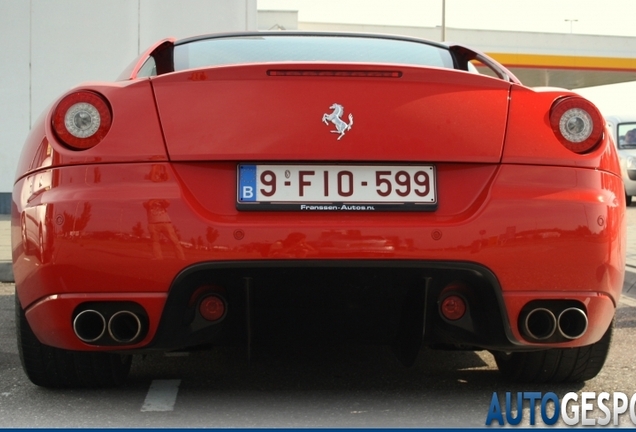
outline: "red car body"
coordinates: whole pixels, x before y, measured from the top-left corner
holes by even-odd
[[[58,352],[107,360],[145,351],[187,349],[201,344],[257,342],[271,332],[300,329],[299,321],[321,322],[320,331],[297,330],[298,340],[308,342],[319,334],[330,340],[370,340],[392,344],[400,358],[410,364],[420,346],[492,350],[506,376],[534,381],[575,381],[593,377],[602,366],[623,281],[625,246],[624,191],[615,149],[597,109],[566,89],[528,89],[494,60],[465,48],[397,37],[278,33],[205,36],[181,41],[165,40],[146,51],[117,82],[84,83],[63,96],[34,126],[23,149],[13,194],[12,240],[23,366],[34,383],[47,386],[113,384],[122,379],[96,381],[81,374],[60,378],[45,374],[46,366],[32,359],[36,352]],[[224,39],[257,43],[262,37],[313,41],[361,39],[363,43],[423,44],[448,53],[451,67],[364,61],[258,60],[175,69],[177,47]],[[241,203],[239,165],[261,170],[261,194],[286,187],[270,165],[286,166],[296,201]],[[346,195],[363,165],[376,178],[369,190],[435,194],[428,203],[366,201],[347,202]],[[96,105],[102,121],[92,143],[68,136],[63,128],[68,118],[81,126],[82,114],[63,118],[77,94]],[[586,148],[568,142],[559,131],[559,120],[565,111],[590,122]],[[316,185],[323,171],[339,186],[340,199],[299,201],[304,191]],[[555,367],[553,373],[530,371],[522,362],[540,357]],[[340,103],[345,130],[327,117]],[[468,63],[490,68],[497,76],[478,75]],[[569,370],[557,369],[555,361],[574,356]],[[142,73],[150,60],[157,71]],[[587,362],[584,351],[597,357]],[[574,373],[575,363],[586,371]]]

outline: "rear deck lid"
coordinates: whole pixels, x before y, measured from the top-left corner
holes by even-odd
[[[261,52],[258,47],[271,48],[267,45],[250,44],[243,46],[215,50],[208,46],[181,50],[175,46],[175,67],[188,69],[152,78],[162,126],[171,160],[298,161],[408,161],[499,162],[502,152],[507,113],[510,83],[497,79],[452,69],[452,57],[444,48],[411,42],[419,51],[392,46],[395,41],[383,41],[378,48],[375,40],[370,48],[364,44],[344,49],[342,38],[325,44],[326,39],[317,39],[314,48],[292,44],[281,51]],[[320,59],[310,63],[303,56]],[[266,63],[248,63],[246,59]],[[351,52],[359,52],[352,60]]]

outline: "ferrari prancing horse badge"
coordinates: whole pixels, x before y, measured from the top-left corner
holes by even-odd
[[[344,136],[345,132],[350,131],[353,124],[353,116],[351,113],[348,115],[349,123],[345,122],[340,117],[344,114],[344,109],[342,105],[335,103],[329,107],[334,110],[331,114],[323,113],[322,121],[326,124],[333,123],[336,129],[330,132],[335,133],[341,134],[337,139],[340,140]]]

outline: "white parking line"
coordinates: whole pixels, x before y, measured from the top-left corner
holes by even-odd
[[[174,408],[181,380],[153,380],[150,387],[141,410],[143,412],[153,412],[172,411]]]
[[[625,305],[632,307],[636,307],[636,299],[634,299],[625,295],[622,295],[619,302]]]

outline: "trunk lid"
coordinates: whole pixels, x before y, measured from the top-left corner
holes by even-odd
[[[501,80],[460,71],[436,68],[350,64],[286,64],[282,63],[206,68],[162,75],[152,79],[159,114],[170,159],[174,161],[394,161],[477,162],[496,163],[501,159],[507,118],[510,84]]]

